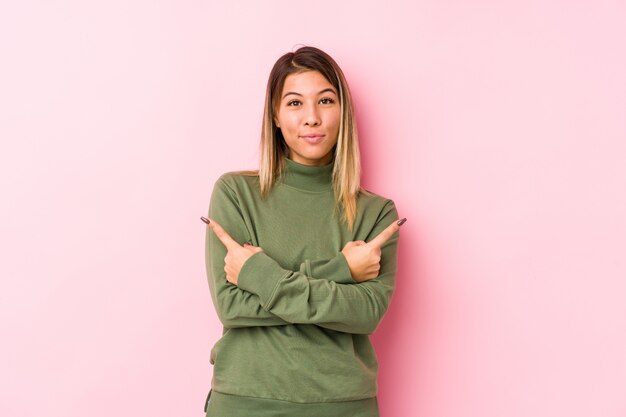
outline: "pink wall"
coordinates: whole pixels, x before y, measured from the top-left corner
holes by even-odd
[[[409,219],[402,232],[398,286],[391,309],[373,339],[380,358],[380,400],[383,417],[623,417],[626,413],[626,122],[625,2],[618,1],[393,1],[261,1],[25,1],[4,3],[0,9],[0,181],[1,187],[0,416],[200,416],[211,375],[209,351],[222,329],[212,309],[204,268],[204,226],[198,218],[206,212],[213,182],[224,171],[255,167],[265,80],[275,59],[298,44],[312,44],[328,51],[343,66],[355,95],[362,139],[366,187],[395,200],[401,214]]]

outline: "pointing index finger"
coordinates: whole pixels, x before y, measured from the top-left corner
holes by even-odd
[[[373,246],[380,248],[386,241],[392,237],[395,232],[399,230],[400,226],[406,221],[406,218],[398,221],[395,221],[392,223],[375,237],[370,241],[369,240],[368,245]]]
[[[210,223],[207,225],[212,229],[215,234],[225,247],[229,250],[234,247],[240,246],[219,224],[212,219],[210,219]]]

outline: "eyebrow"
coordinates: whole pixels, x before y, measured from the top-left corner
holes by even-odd
[[[320,95],[327,92],[330,92],[336,95],[338,95],[337,94],[333,88],[327,88],[323,90],[322,89],[319,93],[318,91],[318,95]],[[303,95],[295,92],[288,92],[283,95],[283,99],[289,95],[292,95],[301,96]]]

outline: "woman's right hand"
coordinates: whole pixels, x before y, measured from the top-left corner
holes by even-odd
[[[258,252],[263,252],[262,248],[247,244],[241,245],[237,242],[214,220],[203,217],[202,219],[210,227],[226,249],[227,253],[224,259],[226,278],[227,281],[234,285],[238,285],[238,276],[244,264],[250,257]]]
[[[359,283],[367,281],[378,277],[380,269],[381,251],[382,246],[400,227],[406,219],[395,221],[377,236],[369,242],[361,241],[352,241],[348,242],[341,251],[345,257],[354,280]]]

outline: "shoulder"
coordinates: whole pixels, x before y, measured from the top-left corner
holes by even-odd
[[[243,188],[258,187],[259,181],[258,171],[231,171],[222,174],[216,181],[213,188],[225,188],[235,192]]]
[[[211,205],[220,206],[225,204],[238,206],[246,201],[253,199],[257,199],[259,194],[258,176],[245,175],[251,171],[233,171],[224,173],[218,177],[213,186],[211,194]]]
[[[366,189],[362,187],[358,199],[358,211],[365,216],[370,216],[374,215],[379,218],[385,217],[390,215],[392,216],[397,215],[395,204],[395,202],[391,199]]]

